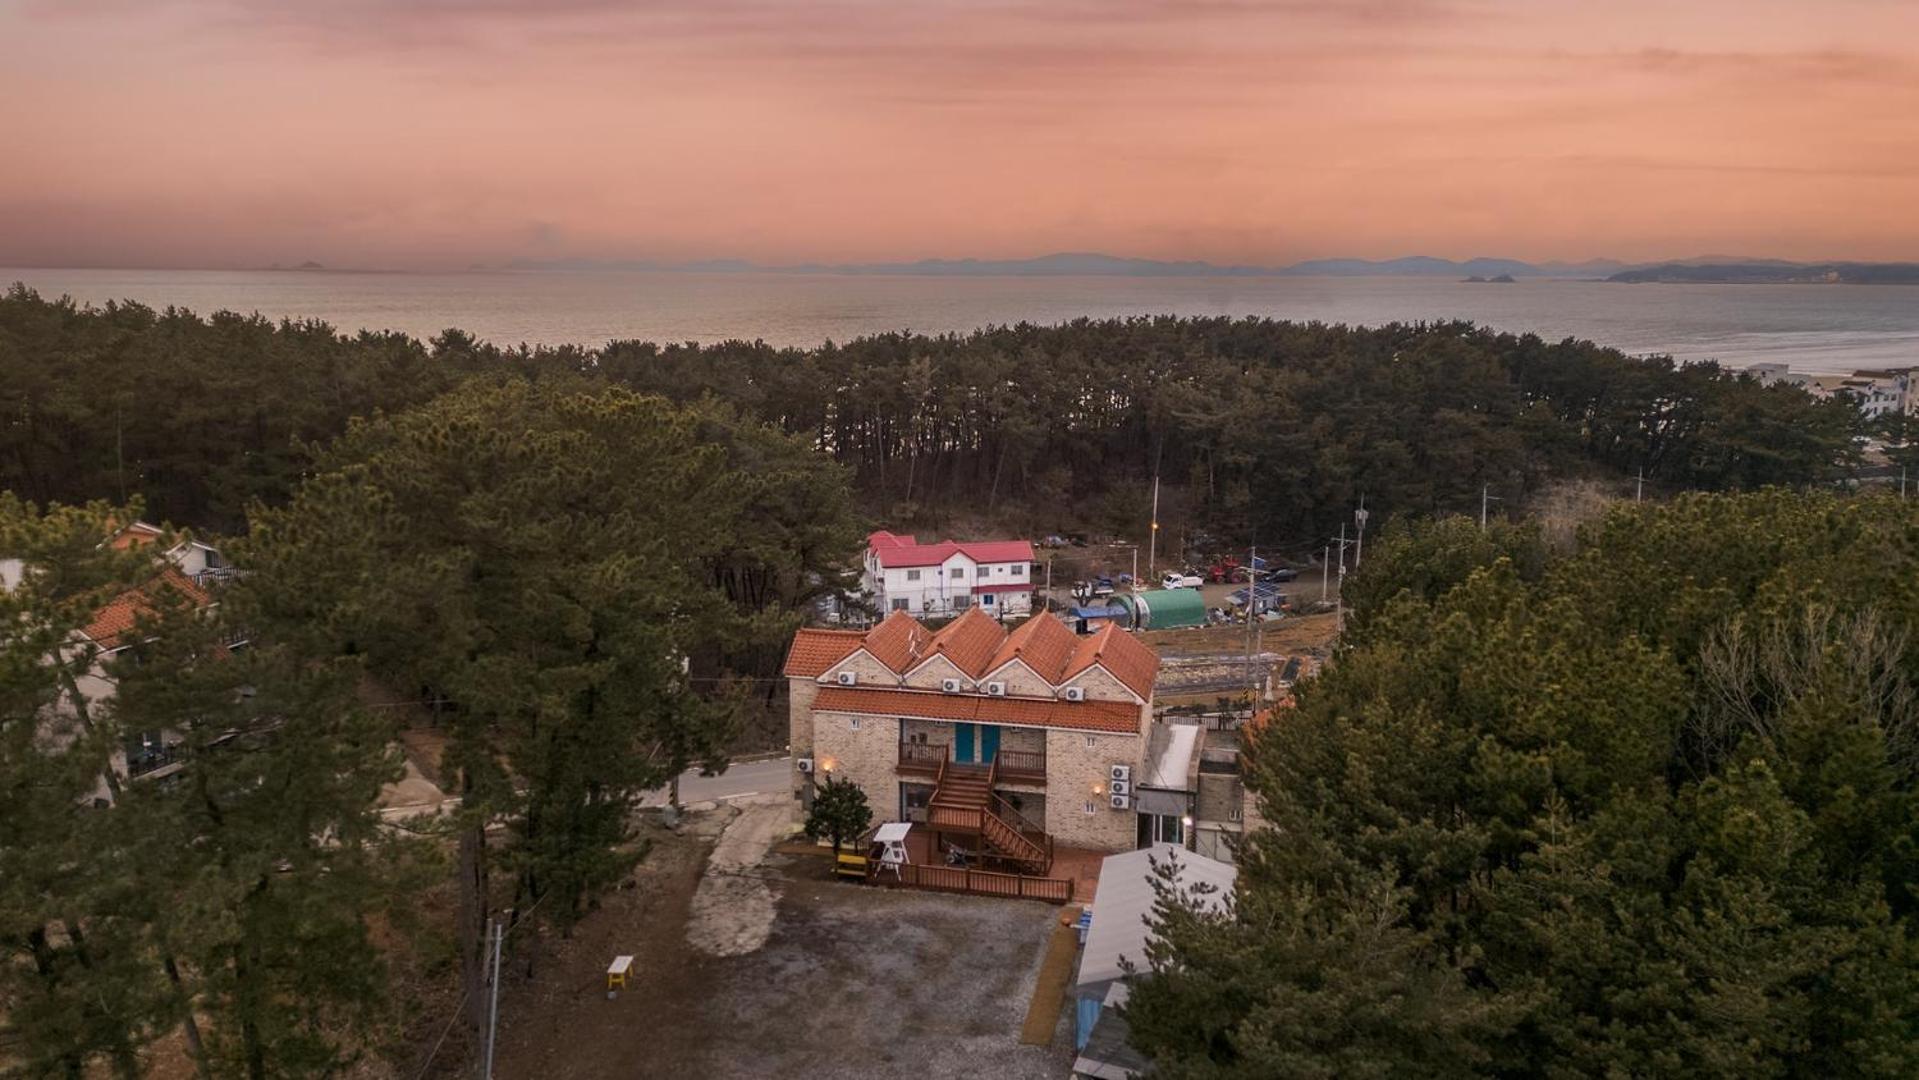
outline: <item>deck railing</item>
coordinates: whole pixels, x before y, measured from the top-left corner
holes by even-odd
[[[1004,779],[1033,779],[1044,781],[1046,777],[1046,751],[1026,751],[1001,749],[996,752],[995,761],[998,777]]]
[[[1030,898],[1058,904],[1071,902],[1074,891],[1073,879],[1036,877],[956,867],[906,864],[898,867],[897,883],[904,886],[939,891],[1012,898]],[[889,884],[894,871],[875,866],[873,880],[880,884]]]
[[[898,766],[904,770],[915,770],[934,771],[940,768],[949,756],[949,745],[942,743],[933,743],[911,742],[902,740],[899,744]]]

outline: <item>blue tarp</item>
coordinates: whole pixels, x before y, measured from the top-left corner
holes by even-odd
[[[1109,607],[1077,607],[1072,609],[1070,613],[1073,618],[1080,619],[1090,619],[1123,617],[1126,613],[1124,609]]]

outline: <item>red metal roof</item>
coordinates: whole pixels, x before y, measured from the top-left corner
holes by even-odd
[[[1004,563],[1031,562],[1035,556],[1031,541],[1021,540],[970,542],[945,541],[923,545],[910,538],[903,538],[884,531],[869,535],[869,550],[878,557],[880,565],[887,568],[907,568],[940,565],[957,552],[978,563]]]
[[[988,593],[1004,593],[1025,592],[1033,590],[1031,584],[1026,582],[1017,583],[1001,583],[973,586],[971,591],[975,594]]]
[[[1072,702],[950,694],[925,691],[829,686],[821,688],[813,704],[814,711],[820,711],[1031,727],[1048,727],[1112,733],[1139,734],[1141,721],[1141,708],[1127,702],[1094,701]]]

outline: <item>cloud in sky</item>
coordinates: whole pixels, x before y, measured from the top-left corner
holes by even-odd
[[[1064,248],[1253,263],[1338,253],[1653,257],[1730,249],[1812,257],[1919,258],[1919,4],[1862,0],[1625,0],[1601,6],[1569,0],[654,0],[19,0],[0,3],[0,88],[13,166],[0,170],[0,263],[249,265],[314,258],[341,265],[451,266],[524,254],[789,260],[1023,255]]]

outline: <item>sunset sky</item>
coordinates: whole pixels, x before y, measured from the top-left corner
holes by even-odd
[[[1016,257],[1063,250],[1269,264],[1322,256],[1682,257],[1703,254],[1919,260],[1919,0],[658,0],[0,0],[0,265],[242,267],[316,259],[331,266],[456,267],[517,257],[744,258],[769,261]]]

